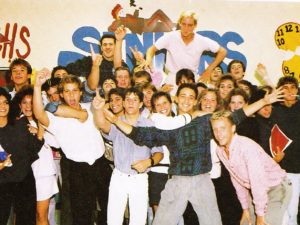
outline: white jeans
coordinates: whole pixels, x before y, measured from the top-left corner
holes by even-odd
[[[300,174],[288,173],[287,174],[287,175],[292,184],[292,196],[288,207],[289,223],[287,224],[292,225],[296,225],[298,224],[297,221],[298,208],[300,191]]]
[[[108,225],[122,225],[123,221],[124,213],[127,202],[129,199],[130,225],[142,225],[146,224],[147,215],[148,199],[148,177],[147,173],[134,175],[129,175],[121,172],[115,168],[112,175],[110,183],[109,192],[108,208],[107,221]]]

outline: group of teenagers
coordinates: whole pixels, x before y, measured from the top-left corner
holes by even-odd
[[[6,225],[10,217],[14,225],[53,225],[49,208],[51,198],[61,190],[61,225],[87,225],[94,224],[122,225],[126,220],[131,225],[175,225],[179,224],[224,225],[250,224],[263,225],[296,225],[297,220],[300,186],[299,146],[300,142],[299,128],[300,124],[298,93],[299,89],[297,79],[288,76],[279,78],[276,86],[268,85],[258,87],[243,79],[246,71],[244,63],[238,60],[230,61],[225,74],[220,64],[226,56],[226,49],[215,42],[194,32],[198,19],[193,11],[184,11],[178,21],[180,30],[169,32],[159,39],[148,49],[145,56],[135,47],[130,47],[136,64],[131,71],[122,59],[122,43],[126,33],[126,27],[119,27],[114,33],[101,36],[100,45],[101,54],[95,52],[91,45],[91,55],[66,66],[56,66],[51,72],[45,68],[36,72],[34,84],[29,81],[32,71],[30,64],[25,59],[16,59],[11,62],[8,74],[14,89],[10,92],[0,87],[0,225]],[[292,141],[284,151],[272,151],[269,140],[275,123]],[[165,69],[166,77],[162,82],[155,82],[162,73],[151,66],[156,50],[167,49]],[[197,70],[203,51],[210,51],[215,54],[214,60],[199,77]],[[193,210],[197,216],[198,224],[183,216],[186,210]],[[54,164],[53,150],[60,152],[61,157],[59,166]],[[265,81],[269,81],[265,67],[259,64],[258,72],[263,75]],[[151,206],[153,221],[146,219]],[[83,83],[78,76],[84,74],[86,79]],[[58,173],[61,178],[58,186],[57,177]]]

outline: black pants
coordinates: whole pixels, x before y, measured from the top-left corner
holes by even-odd
[[[237,196],[236,191],[231,181],[231,179],[229,173],[223,164],[221,164],[221,173],[222,171],[221,177],[216,179],[212,179],[213,182],[215,186],[216,193],[218,205],[222,220],[222,224],[225,225],[239,225],[242,213],[242,209]]]
[[[19,182],[3,183],[0,184],[0,225],[6,225],[10,214],[11,209],[12,205],[16,216],[16,225],[36,225],[36,190],[34,177],[32,171],[30,171],[23,181]]]
[[[105,158],[103,157],[95,161],[94,165],[90,165],[86,163],[82,163],[76,162],[69,160],[70,166],[70,175],[69,179],[70,185],[70,199],[73,225],[91,225],[93,213],[96,207],[96,199],[101,209],[98,221],[98,225],[106,224],[108,195],[109,183],[111,176],[112,171]]]

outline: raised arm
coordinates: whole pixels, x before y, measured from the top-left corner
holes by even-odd
[[[214,60],[206,69],[201,75],[199,79],[199,81],[203,81],[201,82],[208,80],[210,77],[210,75],[215,67],[221,63],[226,56],[227,52],[226,48],[220,47]]]
[[[282,88],[278,88],[270,94],[266,94],[263,98],[249,105],[247,105],[243,108],[244,112],[247,116],[249,116],[253,114],[260,109],[266,105],[274,103],[279,101],[283,101],[283,93]]]
[[[100,75],[100,71],[99,67],[101,64],[103,59],[101,54],[95,54],[94,50],[91,44],[90,45],[91,54],[92,60],[92,66],[91,71],[87,79],[87,84],[89,89],[93,91],[95,91],[98,86],[101,74]]]
[[[111,123],[105,118],[103,110],[104,110],[105,106],[105,99],[100,96],[98,88],[96,91],[96,95],[93,100],[92,104],[92,108],[95,125],[105,133],[109,133],[111,127]],[[112,116],[114,116],[113,114]]]
[[[104,110],[104,114],[107,119],[108,120],[112,123],[113,123],[124,133],[137,145],[142,146],[144,145],[150,148],[166,145],[170,144],[170,140],[172,136],[176,132],[165,130],[161,130],[154,127],[134,127],[128,124],[120,119],[114,115],[109,111],[105,109]]]
[[[121,26],[117,28],[115,32],[116,42],[114,53],[114,68],[118,68],[118,67],[122,66],[122,46],[123,40],[125,37],[127,32],[125,27],[122,24]]]
[[[149,48],[148,49],[146,53],[146,60],[138,66],[145,69],[150,69],[151,71],[152,65],[152,60],[157,50],[155,46],[153,45]]]
[[[33,103],[33,111],[36,118],[41,124],[47,127],[49,126],[49,119],[47,113],[45,112],[43,103],[41,87],[46,81],[49,78],[50,72],[45,69],[42,70],[37,72],[36,77],[35,86],[34,84]]]

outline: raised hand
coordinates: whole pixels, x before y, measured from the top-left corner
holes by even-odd
[[[41,87],[47,80],[51,78],[51,74],[50,70],[49,70],[46,68],[41,69],[43,70],[37,71],[36,76],[35,82],[35,86],[37,86]]]
[[[127,31],[125,26],[123,25],[120,26],[116,29],[114,33],[117,41],[121,41],[125,38]]]
[[[145,61],[143,53],[139,51],[138,50],[137,46],[136,45],[132,48],[133,47],[129,47],[129,48],[131,51],[133,55],[137,62],[137,63],[141,63]]]
[[[97,87],[96,91],[96,95],[93,100],[92,103],[93,108],[97,110],[102,109],[104,108],[106,101],[105,103],[105,99],[101,97],[99,93],[99,89]]]
[[[264,97],[264,102],[265,100],[266,104],[271,104],[275,102],[282,101],[280,102],[284,101],[284,97],[283,88],[281,87],[277,89],[276,89],[271,93],[270,94],[266,94]]]
[[[104,112],[103,110],[105,118],[111,123],[115,123],[118,119],[118,117],[109,110],[108,109],[104,109]]]
[[[103,58],[101,54],[96,54],[92,45],[93,44],[90,44],[90,48],[91,56],[93,62],[93,66],[100,66],[102,62]]]

